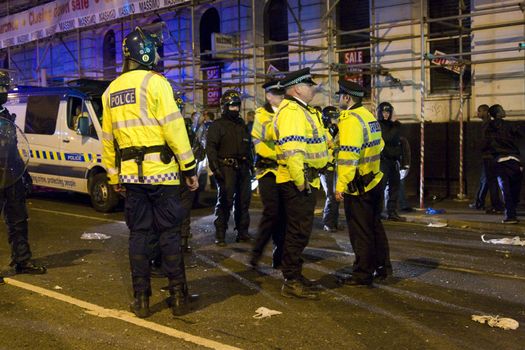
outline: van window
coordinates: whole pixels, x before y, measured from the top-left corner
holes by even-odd
[[[85,104],[83,99],[75,97],[70,97],[68,101],[68,114],[67,123],[69,128],[75,131],[78,129],[78,124],[79,118],[87,118],[89,122],[89,128],[90,132],[89,136],[93,138],[98,139],[95,128],[87,110],[86,104]]]
[[[48,96],[28,96],[25,126],[24,129],[25,133],[32,134],[52,135],[55,133],[60,99],[59,95],[52,95]]]

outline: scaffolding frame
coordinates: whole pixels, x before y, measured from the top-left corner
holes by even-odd
[[[301,0],[297,0],[295,8],[286,2],[287,9],[298,29],[296,33],[289,33],[289,40],[258,43],[256,0],[237,0],[238,30],[241,31],[241,7],[251,7],[250,19],[251,34],[239,42],[239,46],[228,50],[205,52],[198,52],[196,45],[197,12],[210,6],[218,6],[226,2],[232,4],[233,0],[187,0],[175,5],[152,12],[156,17],[168,16],[172,19],[185,15],[189,9],[190,22],[191,52],[184,53],[178,41],[171,37],[178,49],[173,53],[165,55],[164,59],[177,59],[178,63],[164,66],[166,73],[175,68],[181,71],[190,67],[192,72],[192,79],[184,79],[177,82],[184,90],[192,90],[194,111],[199,107],[195,97],[198,89],[220,80],[223,87],[253,88],[253,103],[255,108],[259,103],[258,87],[272,74],[266,74],[264,70],[267,62],[284,59],[297,55],[299,68],[306,62],[307,54],[327,52],[325,62],[314,62],[312,72],[329,79],[325,89],[330,104],[333,100],[335,78],[356,69],[361,69],[361,74],[370,74],[370,102],[374,111],[382,89],[398,86],[419,86],[421,111],[417,120],[420,124],[419,206],[424,209],[424,171],[425,149],[424,145],[425,117],[425,102],[428,97],[427,76],[430,70],[442,67],[430,64],[431,54],[427,52],[427,44],[435,40],[459,38],[459,52],[446,54],[439,57],[454,59],[461,63],[458,91],[454,94],[459,98],[459,192],[456,197],[461,200],[465,199],[463,159],[464,148],[463,139],[464,117],[463,106],[465,101],[464,76],[465,67],[482,64],[518,61],[525,61],[525,55],[512,57],[475,60],[475,56],[490,53],[501,53],[519,51],[521,45],[496,49],[475,51],[473,41],[469,52],[464,52],[462,38],[481,30],[506,28],[525,25],[525,20],[496,23],[467,28],[463,28],[463,20],[479,16],[511,13],[517,11],[524,12],[525,1],[492,5],[464,13],[464,0],[458,0],[458,15],[435,18],[428,18],[427,0],[419,0],[420,11],[419,17],[395,22],[376,23],[376,0],[369,0],[369,11],[370,27],[348,31],[337,30],[335,23],[335,10],[342,0],[318,0],[325,5],[325,13],[320,15],[320,25],[317,30],[306,32],[301,24],[302,7]],[[236,62],[241,70],[242,63],[252,61],[253,67],[246,73],[232,73],[230,78],[223,78],[214,80],[197,78],[202,57],[209,54],[232,53],[231,61]],[[420,38],[420,52],[414,52],[407,58],[387,59],[391,53],[385,52],[379,57],[379,44]],[[124,18],[82,29],[76,29],[77,43],[77,57],[67,48],[77,66],[77,78],[85,77],[85,72],[82,68],[81,44],[82,32],[120,24],[122,31],[127,22],[132,27],[137,20],[137,15]],[[358,49],[370,50],[370,62],[348,66],[337,62],[337,53]],[[61,38],[71,33],[58,33],[50,37],[37,40],[35,44],[38,65],[35,70],[39,69],[57,37],[68,48]],[[391,73],[417,70],[417,61],[420,69],[420,81],[409,83],[398,81]],[[435,22],[446,23],[451,29],[441,36],[431,38],[428,25]],[[285,55],[268,56],[257,51],[275,45],[289,45]],[[419,34],[388,35],[388,29],[409,28],[419,25]],[[365,40],[357,40],[351,45],[343,47],[337,43],[337,38],[344,35],[351,35]],[[11,60],[11,51],[15,48],[7,47],[9,66],[17,64]],[[379,77],[389,78],[390,84],[379,84]],[[321,45],[306,44],[313,40],[321,40]],[[401,67],[383,68],[392,64],[405,64]],[[457,27],[447,23],[452,20],[458,20]],[[44,53],[40,55],[40,45],[45,45]],[[475,75],[472,75],[472,90],[475,86]],[[146,13],[139,16],[146,17]]]

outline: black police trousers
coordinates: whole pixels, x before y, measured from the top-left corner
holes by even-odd
[[[184,210],[184,215],[181,221],[181,238],[185,238],[189,239],[191,232],[190,226],[191,222],[191,210],[195,197],[195,191],[190,191],[183,179],[181,179],[180,192],[181,204]],[[148,244],[149,253],[148,251],[149,260],[154,262],[155,265],[159,267],[161,266],[161,251],[159,243],[159,239],[158,235],[153,231],[149,233]]]
[[[30,259],[32,255],[30,249],[28,241],[28,215],[27,213],[24,184],[21,178],[16,183],[4,189],[0,189],[0,210],[3,214],[5,222],[8,228],[8,239],[11,249],[11,265],[24,262]]]
[[[220,170],[224,178],[217,178],[218,188],[218,196],[215,211],[216,218],[214,222],[216,230],[216,239],[224,240],[228,225],[231,210],[234,208],[234,217],[235,225],[238,235],[247,235],[250,222],[249,209],[251,198],[251,178],[250,171],[248,163],[240,164],[238,168],[231,166],[221,165]]]
[[[303,263],[302,254],[309,241],[313,225],[314,213],[316,202],[316,189],[312,187],[312,193],[308,195],[305,191],[300,192],[293,182],[287,182],[278,185],[280,194],[284,205],[286,216],[286,229],[283,250],[283,260],[282,271],[285,279],[297,279],[301,276]]]
[[[505,210],[505,219],[517,219],[517,214],[516,209],[520,199],[521,188],[521,184],[523,176],[520,168],[521,164],[515,160],[507,160],[507,161],[496,163],[495,170],[501,191],[502,191]]]
[[[397,210],[397,205],[399,193],[400,183],[400,177],[399,168],[397,160],[382,157],[380,161],[380,168],[384,175],[383,177],[381,186],[384,191],[387,185],[388,187],[388,198],[386,206],[387,212],[389,214],[394,214]]]
[[[181,235],[181,220],[186,214],[181,202],[179,186],[134,184],[126,184],[125,216],[126,224],[130,230],[129,247],[129,255],[134,293],[146,293],[151,296],[150,275],[150,254],[148,243],[152,233],[158,237],[161,252],[162,268],[168,278],[170,288],[186,283],[183,256],[180,245]]]
[[[284,205],[280,199],[279,188],[276,182],[276,177],[273,173],[269,172],[259,179],[259,191],[263,207],[262,215],[259,224],[257,234],[252,252],[254,257],[258,259],[262,256],[265,247],[271,237],[274,245],[273,254],[273,267],[279,267],[282,263],[282,258],[286,224]]]
[[[382,187],[378,185],[369,191],[363,194],[357,196],[346,194],[344,196],[344,202],[345,212],[351,244],[355,254],[354,268],[352,274],[352,278],[361,283],[366,284],[372,283],[373,275],[375,271],[378,275],[386,276],[392,274],[392,268],[389,253],[389,246],[383,225],[381,221],[382,195]]]

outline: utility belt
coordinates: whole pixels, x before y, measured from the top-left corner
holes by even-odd
[[[263,157],[257,154],[256,153],[255,160],[255,167],[258,169],[262,169],[277,168],[278,164],[275,160],[269,158]]]
[[[235,169],[236,170],[240,168],[240,166],[248,161],[248,159],[247,157],[243,157],[241,158],[221,158],[219,159],[219,163],[222,165],[231,167]]]
[[[160,160],[165,164],[169,164],[174,156],[174,154],[170,147],[166,144],[164,145],[133,147],[124,148],[117,151],[116,162],[120,173],[121,166],[121,162],[134,159],[137,164],[138,168],[138,174],[139,182],[144,182],[143,167],[143,162],[146,154],[156,153],[160,153]]]
[[[305,190],[308,196],[309,195],[313,192],[312,191],[310,186],[310,182],[312,182],[317,178],[318,178],[321,173],[321,171],[327,167],[319,168],[310,167],[306,164],[304,164],[303,173],[304,171],[305,183]]]
[[[354,193],[356,192],[360,195],[365,193],[365,189],[375,178],[377,174],[370,172],[364,175],[359,174],[359,170],[357,169],[356,168],[356,173],[354,178],[348,185],[348,189],[350,193]]]

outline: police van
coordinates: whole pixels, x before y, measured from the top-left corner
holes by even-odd
[[[98,211],[109,212],[118,204],[120,197],[107,183],[106,169],[102,163],[102,112],[101,95],[110,82],[86,83],[78,80],[76,88],[66,87],[39,87],[19,86],[10,91],[5,107],[16,116],[15,122],[26,135],[30,148],[30,157],[28,167],[34,185],[89,194],[94,208]]]

